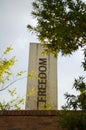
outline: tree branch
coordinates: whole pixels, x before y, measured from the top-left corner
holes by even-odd
[[[10,83],[6,86],[4,88],[0,89],[0,92],[6,89],[10,86],[18,81],[23,79],[27,77],[25,76],[21,78],[19,78]]]

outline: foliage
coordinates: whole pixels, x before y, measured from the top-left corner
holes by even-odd
[[[19,110],[23,107],[20,106],[24,104],[24,98],[21,97],[21,98],[17,96],[16,89],[16,88],[12,90],[8,90],[8,92],[10,96],[10,101],[6,102],[7,101],[0,102],[0,110]]]
[[[52,108],[51,103],[47,103],[46,105],[43,105],[43,110],[52,110]]]
[[[59,117],[57,120],[60,125],[61,125],[63,129],[68,130],[86,130],[86,112],[82,111],[84,112],[77,111],[79,112],[75,111],[63,111],[62,113],[60,112],[57,113]]]
[[[6,57],[12,49],[10,46],[9,47],[8,46],[4,52],[2,57],[0,57],[0,86],[10,79],[11,75],[12,77],[12,72],[10,70],[11,67],[15,64],[16,60],[15,56],[11,58],[7,59]]]
[[[15,79],[11,78],[13,77],[13,73],[11,72],[11,68],[13,67],[16,62],[17,61],[15,56],[11,57],[13,56],[10,56],[11,49],[12,50],[14,49],[10,46],[8,46],[5,50],[0,58],[0,92],[4,91],[6,89],[19,80],[23,79],[24,78],[26,77],[22,77],[23,75],[26,71],[21,71],[17,73],[15,77],[17,78]],[[12,96],[9,98],[11,98],[9,102],[6,101],[0,102],[0,110],[10,110],[15,109],[19,110],[23,107],[21,105],[25,104],[24,103],[24,98],[20,97],[18,97],[16,92],[16,88],[12,90],[8,90],[9,95]]]
[[[65,94],[66,104],[63,106],[62,107],[64,111],[62,112],[64,113],[59,113],[57,114],[61,117],[59,118],[58,119],[58,123],[64,128],[66,128],[66,130],[86,130],[86,84],[84,80],[86,78],[80,77],[78,78],[80,79],[75,79],[74,86],[72,87],[76,89],[77,92],[78,90],[78,95],[69,94],[67,93]],[[72,111],[67,111],[69,110],[74,110]],[[80,110],[82,111],[79,111]]]
[[[33,87],[28,93],[27,91],[27,95],[28,97],[34,95],[36,91],[37,90]]]
[[[14,56],[10,58],[9,59],[10,55],[11,50],[12,50],[14,49],[10,46],[8,46],[3,53],[2,57],[0,57],[0,91],[3,91],[4,90],[19,80],[24,78],[26,77],[22,77],[23,75],[26,71],[21,71],[16,74],[16,79],[14,80],[15,79],[12,80],[13,73],[12,73],[11,69],[15,64],[17,61],[16,57]]]
[[[36,18],[37,22],[37,24],[36,26],[28,25],[27,28],[32,32],[38,33],[37,34],[37,35],[42,44],[47,48],[46,51],[48,51],[52,52],[56,57],[57,53],[57,52],[61,51],[63,55],[68,54],[73,54],[71,53],[75,51],[80,47],[82,47],[86,45],[86,4],[80,0],[35,0],[35,2],[33,2],[33,8],[32,15]]]
[[[86,70],[86,49],[84,49],[84,62],[83,60],[82,64],[85,72]]]
[[[68,110],[72,110],[70,109],[76,110],[80,109],[81,110],[85,110],[86,112],[86,83],[84,81],[85,78],[81,77],[78,78],[80,79],[75,79],[74,86],[72,87],[76,89],[77,92],[78,90],[78,95],[75,95],[66,93],[64,94],[65,96],[66,102],[65,106],[64,106],[61,108]]]
[[[86,87],[85,78],[80,76],[78,79],[75,79],[73,87],[77,92],[78,90],[78,94],[76,95],[67,93],[63,94],[65,95],[66,103],[63,107],[62,105],[63,111],[64,109],[63,113],[59,113],[58,111],[58,114],[60,118],[58,118],[58,123],[64,128],[66,128],[66,130],[86,130]],[[86,72],[86,50],[84,50],[84,62],[81,63],[85,63],[83,65],[83,67]],[[67,111],[69,110],[74,110],[72,111]]]

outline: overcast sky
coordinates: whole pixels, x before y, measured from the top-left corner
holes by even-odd
[[[24,70],[27,70],[28,66],[29,47],[29,43],[32,42],[38,42],[38,41],[36,36],[31,34],[27,29],[27,25],[30,24],[36,24],[36,22],[31,16],[32,4],[33,0],[0,0],[0,54],[2,53],[2,49],[3,51],[8,45],[12,44],[12,45],[14,49],[12,53],[10,54],[14,55],[13,54],[17,56],[18,62],[16,63],[16,67],[11,71],[17,72],[18,71]],[[76,92],[72,90],[72,86],[74,79],[75,77],[76,79],[79,75],[83,75],[86,76],[86,75],[81,66],[81,62],[83,61],[83,52],[79,50],[80,51],[78,51],[72,55],[71,56],[61,57],[59,53],[58,60],[58,73],[57,71],[58,77],[58,96],[59,110],[64,103],[64,96],[63,96],[65,92],[73,93]],[[27,80],[25,79],[19,82],[18,82],[11,87],[9,88],[16,87],[17,87],[18,90],[18,94],[21,96],[25,96],[26,90],[26,86]],[[2,91],[4,92],[0,92],[0,99],[2,100],[9,99],[7,93],[7,91]]]

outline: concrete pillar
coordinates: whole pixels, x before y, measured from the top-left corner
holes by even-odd
[[[26,105],[26,109],[29,110],[44,110],[46,108],[50,108],[52,110],[56,110],[58,106],[57,99],[57,60],[52,54],[44,55],[42,54],[43,50],[43,47],[40,45],[42,44],[30,43],[30,47],[29,60],[29,64],[28,71],[29,77],[27,81],[27,88]]]

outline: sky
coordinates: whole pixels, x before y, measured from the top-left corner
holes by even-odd
[[[29,51],[29,46],[30,42],[39,42],[35,34],[32,35],[28,30],[27,27],[28,24],[36,25],[36,22],[31,15],[32,5],[33,0],[0,0],[0,55],[1,55],[3,51],[8,45],[12,45],[13,49],[13,50],[10,55],[11,56],[15,55],[17,57],[18,61],[12,69],[12,72],[18,72],[22,70],[28,70]],[[65,101],[64,94],[65,92],[74,93],[76,92],[72,89],[72,86],[75,78],[78,78],[79,75],[84,76],[86,76],[86,75],[81,66],[81,62],[83,61],[83,54],[82,50],[79,50],[76,52],[72,54],[74,55],[63,57],[59,53],[57,60],[57,65],[58,71],[57,69],[58,91],[58,108],[61,109],[61,106],[64,105]],[[9,88],[10,89],[14,87],[15,88],[16,86],[18,94],[19,95],[22,97],[25,96],[26,93],[27,79],[23,79],[22,81],[19,81]],[[9,100],[9,97],[7,93],[7,90],[0,92],[0,99],[1,101],[5,100]]]

